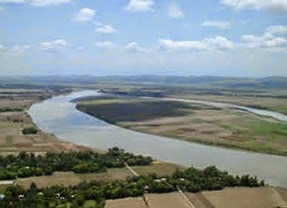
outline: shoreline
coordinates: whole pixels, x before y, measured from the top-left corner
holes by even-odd
[[[98,119],[102,120],[105,122],[118,127],[130,130],[141,133],[165,137],[176,140],[205,145],[223,148],[243,151],[264,154],[287,157],[287,152],[277,151],[275,150],[277,149],[264,149],[264,147],[251,148],[249,147],[242,147],[242,146],[230,143],[225,143],[214,141],[216,142],[205,140],[204,140],[197,138],[186,138],[182,136],[174,134],[162,133],[156,133],[134,127],[128,124],[122,124],[121,122],[113,122],[112,119],[108,119],[101,116],[99,117],[90,112],[80,108],[81,102],[82,101],[88,101],[84,99],[86,98],[81,98],[73,102],[76,104],[75,108],[79,111],[86,114]],[[254,115],[254,113],[250,112],[248,112],[249,114]],[[132,121],[127,121],[127,123],[130,123]],[[177,102],[181,102],[179,101],[174,101]],[[264,118],[262,115],[262,119]],[[261,119],[261,115],[260,118],[258,119]],[[134,97],[137,98],[139,97]]]
[[[282,160],[283,164],[285,163],[285,157],[283,157],[258,153],[254,153],[240,150],[234,151],[230,149],[219,147],[212,148],[211,146],[203,145],[201,146],[194,143],[185,141],[181,142],[178,140],[170,141],[170,143],[175,145],[176,149],[170,148],[168,137],[164,142],[164,138],[137,133],[136,131],[128,131],[123,128],[113,127],[118,130],[118,136],[123,137],[127,136],[127,138],[123,138],[123,142],[114,142],[110,134],[111,132],[100,132],[96,131],[87,133],[87,137],[82,142],[81,138],[86,135],[81,131],[85,129],[85,124],[88,128],[91,125],[98,125],[98,121],[91,116],[91,119],[85,120],[90,116],[75,109],[75,104],[67,101],[73,97],[76,97],[80,95],[94,95],[94,92],[82,92],[84,93],[75,94],[59,100],[55,99],[55,105],[53,100],[51,104],[48,103],[41,108],[40,106],[34,109],[33,118],[36,111],[47,109],[47,113],[41,114],[40,120],[37,119],[37,123],[45,122],[45,117],[50,115],[50,110],[57,109],[57,103],[67,103],[58,112],[67,112],[66,110],[70,111],[74,115],[72,120],[77,118],[79,121],[79,127],[84,127],[79,129],[75,128],[75,131],[67,132],[64,130],[62,134],[56,130],[57,134],[56,135],[65,140],[69,137],[74,139],[67,140],[75,143],[84,144],[88,144],[105,149],[106,147],[117,146],[135,154],[144,154],[151,155],[155,158],[162,161],[169,161],[169,163],[178,164],[188,167],[194,165],[199,168],[203,168],[211,164],[215,165],[220,168],[233,172],[233,174],[244,174],[247,170],[235,167],[234,169],[230,159],[233,158],[237,161],[239,155],[247,159],[250,157],[255,166],[254,160],[257,160],[263,164],[266,158],[267,159],[275,162],[274,167],[278,166],[278,171],[282,169],[277,162]],[[140,149],[140,147],[135,149],[128,144],[132,141],[134,135],[135,140],[144,145],[144,140],[147,136],[147,141],[153,143],[152,140],[148,139],[150,137],[155,138],[155,144],[160,144],[161,139],[168,152],[177,152],[177,148],[182,147],[190,157],[195,157],[199,156],[201,151],[210,150],[210,152],[201,159],[190,162],[181,154],[175,157],[166,155],[166,153],[162,154],[155,150],[149,150],[146,148]],[[279,179],[268,179],[269,176],[265,174],[270,172],[268,169],[264,168],[259,172],[252,168],[247,168],[249,173],[253,175],[258,175],[258,177],[266,179],[270,184],[281,185],[275,181],[280,181],[281,175],[279,175]],[[65,123],[67,122],[67,127],[65,124],[65,128],[75,124],[69,122],[70,117],[65,116],[57,120],[56,116],[55,118],[57,122],[62,121]],[[209,159],[213,162],[209,162],[207,155],[215,153],[219,155],[213,159]],[[217,160],[226,154],[231,156],[223,160]],[[104,136],[96,142],[93,142],[94,137],[99,137]],[[188,152],[190,148],[197,148],[192,152]],[[52,125],[54,118],[52,115],[51,120]],[[112,134],[115,136],[116,131]],[[268,162],[271,166],[273,163]],[[107,141],[105,138],[107,135]],[[263,174],[259,173],[263,171]],[[227,168],[229,166],[232,168]]]
[[[173,140],[183,141],[191,143],[199,144],[204,145],[221,148],[232,150],[235,150],[249,152],[260,154],[267,154],[273,156],[278,156],[287,157],[287,151],[286,153],[274,152],[262,151],[258,151],[237,146],[230,144],[215,143],[213,142],[204,141],[195,138],[191,140],[184,138],[181,137],[181,138],[174,135],[154,134],[151,133],[147,131],[141,131],[137,129],[129,127],[124,125],[112,123],[108,121],[101,118],[100,120],[101,120],[111,125],[118,126],[116,127],[123,128],[129,130],[136,131],[134,132],[142,133],[150,135],[158,136],[162,137],[166,137]],[[100,119],[93,115],[86,112],[82,111],[77,108],[75,108],[79,111],[95,118]]]

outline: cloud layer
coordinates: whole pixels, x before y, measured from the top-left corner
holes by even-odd
[[[250,47],[252,48],[256,47],[263,48],[283,48],[287,47],[287,38],[283,35],[287,35],[287,26],[281,25],[275,25],[267,28],[265,32],[261,35],[254,35],[250,34],[244,35],[241,36],[241,42],[242,40],[244,46]]]
[[[54,52],[58,49],[60,49],[67,46],[69,44],[65,41],[67,40],[60,39],[56,39],[58,40],[48,41],[42,42],[40,45],[41,49],[43,49],[45,51]]]
[[[235,9],[251,9],[268,11],[274,13],[287,13],[287,0],[221,0],[221,3],[225,5],[229,6]]]
[[[177,41],[166,39],[160,39],[159,42],[160,46],[165,49],[172,50],[193,50],[191,49],[202,50],[221,49],[229,49],[233,48],[233,43],[225,37],[221,36],[217,36],[214,38],[207,38],[202,40],[196,41]]]

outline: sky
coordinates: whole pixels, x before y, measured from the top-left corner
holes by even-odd
[[[257,77],[276,76],[287,76],[287,0],[137,0],[0,0],[0,75],[94,75],[98,76],[111,75],[139,75],[144,74],[167,75],[178,75],[182,76],[193,75]]]

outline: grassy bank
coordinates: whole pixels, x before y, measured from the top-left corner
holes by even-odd
[[[203,144],[222,146],[230,148],[236,148],[265,153],[283,155],[287,156],[287,125],[268,118],[262,118],[249,113],[216,108],[202,105],[168,101],[157,101],[153,99],[133,98],[128,97],[124,98],[115,97],[111,98],[107,97],[95,98],[88,100],[81,101],[77,106],[78,109],[89,114],[119,126],[147,133],[175,138],[192,142],[205,143]]]

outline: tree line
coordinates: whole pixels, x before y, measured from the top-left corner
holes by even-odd
[[[152,174],[144,176],[133,177],[129,177],[125,180],[120,180],[109,182],[105,182],[93,181],[89,183],[85,182],[79,184],[75,186],[63,187],[65,186],[56,186],[39,189],[33,182],[29,189],[25,190],[22,186],[14,186],[8,187],[4,193],[5,198],[0,201],[0,207],[4,207],[11,208],[15,207],[20,208],[24,207],[55,208],[69,207],[74,208],[85,208],[87,203],[94,205],[89,207],[104,208],[105,200],[129,197],[137,197],[142,196],[146,193],[166,193],[176,191],[178,186],[185,191],[196,192],[207,190],[219,190],[228,187],[240,186],[253,187],[264,186],[264,181],[258,181],[257,177],[252,177],[248,175],[240,176],[233,176],[225,172],[218,170],[216,167],[212,166],[201,170],[192,167],[184,170],[176,170],[172,176],[168,176],[164,178],[159,178],[156,174]]]
[[[33,176],[51,175],[54,171],[73,171],[77,173],[91,173],[104,172],[108,168],[120,168],[125,166],[125,162],[129,165],[133,166],[136,165],[140,166],[144,165],[148,165],[152,163],[152,158],[139,155],[135,155],[130,153],[124,152],[124,150],[115,147],[110,149],[105,153],[101,154],[91,151],[73,152],[51,153],[49,152],[44,155],[36,155],[32,153],[28,154],[29,153],[22,152],[17,155],[0,156],[0,180],[9,180],[17,178],[23,178]]]

